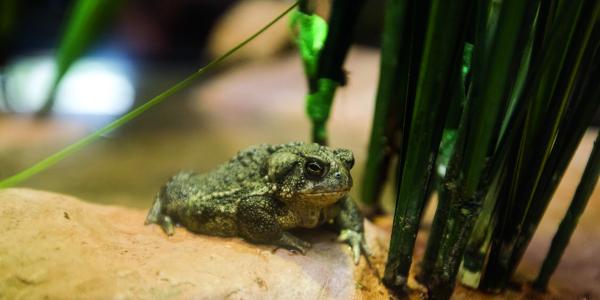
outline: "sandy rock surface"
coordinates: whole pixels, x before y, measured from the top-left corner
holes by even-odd
[[[304,256],[269,246],[257,246],[235,238],[227,239],[192,234],[181,228],[177,228],[175,235],[169,238],[155,225],[144,226],[145,211],[87,203],[70,196],[26,189],[8,189],[0,192],[0,299],[63,299],[68,298],[91,299],[168,299],[172,298],[229,299],[324,299],[387,298],[387,292],[379,285],[377,277],[381,273],[386,234],[369,223],[366,224],[366,235],[375,255],[372,259],[373,267],[369,267],[364,258],[356,268],[353,264],[348,246],[334,242],[334,234],[319,230],[300,232],[300,237],[313,242],[313,248]]]

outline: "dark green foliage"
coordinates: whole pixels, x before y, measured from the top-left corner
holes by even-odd
[[[555,22],[550,26],[552,34],[546,35],[537,56],[532,59],[532,69],[522,97],[530,101],[526,109],[522,133],[517,152],[516,161],[513,166],[515,173],[510,184],[508,198],[501,213],[503,221],[497,226],[490,252],[489,261],[482,284],[486,290],[498,291],[503,289],[513,273],[532,236],[553,193],[548,193],[549,181],[553,180],[548,174],[562,178],[563,169],[556,172],[553,153],[565,151],[567,143],[575,146],[581,138],[584,130],[589,124],[590,119],[584,118],[585,114],[577,115],[578,121],[584,121],[579,135],[566,129],[576,120],[566,118],[566,113],[580,105],[591,111],[596,111],[599,102],[591,99],[578,99],[573,96],[576,79],[583,80],[581,64],[586,52],[598,47],[591,45],[596,42],[590,38],[600,7],[597,1],[583,1],[566,5],[554,15]],[[573,153],[563,153],[564,167]]]
[[[327,144],[327,139],[326,124],[330,113],[333,100],[337,86],[346,84],[346,80],[343,68],[343,64],[351,44],[354,26],[357,22],[358,16],[364,2],[364,0],[333,0],[332,9],[329,21],[329,28],[325,42],[318,56],[318,64],[314,76],[309,76],[309,91],[306,102],[306,111],[313,124],[312,137],[313,141],[322,144]]]
[[[449,161],[440,155],[437,165],[447,168],[438,188],[439,200],[419,278],[427,286],[433,299],[450,298],[459,268],[462,264],[461,280],[468,285],[492,291],[502,290],[512,275],[578,143],[600,103],[597,85],[599,36],[597,1],[568,2],[559,0],[551,1],[488,0],[474,3],[467,1],[425,4],[415,1],[389,1],[383,43],[380,79],[363,195],[368,205],[377,201],[391,155],[398,154],[398,189],[393,231],[384,282],[400,293],[412,261],[412,252],[423,206],[431,189],[438,184],[431,181],[433,158],[437,152],[451,154]],[[465,36],[474,43],[471,73],[459,77],[456,50],[464,46]],[[414,16],[414,7],[424,8],[424,18],[399,20],[391,16]],[[438,26],[445,36],[431,39]],[[446,103],[439,103],[440,91],[444,92]],[[474,14],[469,14],[469,6],[474,6]],[[431,64],[433,52],[437,61]],[[437,14],[442,6],[445,14]]]
[[[407,101],[406,92],[408,76],[408,69],[410,58],[409,47],[402,47],[410,41],[409,23],[405,21],[409,18],[408,9],[408,0],[387,0],[382,39],[379,81],[368,152],[368,159],[362,183],[361,200],[370,206],[378,203],[383,185],[387,177],[390,161],[399,142],[395,140],[398,128],[403,124],[402,120],[406,115],[406,105]]]
[[[467,1],[456,1],[451,3],[443,1],[432,1],[428,21],[415,91],[412,114],[405,152],[401,159],[398,171],[400,182],[394,217],[394,223],[388,260],[383,282],[390,287],[399,291],[404,288],[412,260],[412,254],[421,214],[427,195],[427,189],[440,142],[450,101],[445,100],[445,95],[454,94],[452,90],[458,86],[455,82],[462,82],[459,70],[462,65],[462,58],[468,18],[471,2]],[[412,96],[409,83],[409,97]]]
[[[464,144],[456,147],[454,154],[456,158],[458,170],[449,178],[445,186],[457,189],[440,195],[449,197],[439,201],[446,203],[439,207],[447,216],[434,267],[428,283],[432,295],[437,298],[448,298],[453,288],[456,274],[473,226],[482,206],[484,192],[479,189],[487,163],[496,143],[494,139],[495,131],[499,127],[503,110],[507,105],[507,95],[505,91],[510,79],[515,75],[510,63],[519,52],[518,38],[521,31],[527,31],[527,3],[519,0],[505,1],[497,22],[497,30],[490,40],[489,49],[484,48],[475,52],[472,89],[469,96],[461,130],[464,130]]]

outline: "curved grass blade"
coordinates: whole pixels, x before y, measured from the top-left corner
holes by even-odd
[[[218,66],[224,60],[235,53],[238,50],[250,42],[282,18],[299,4],[296,2],[270,22],[251,36],[221,56],[206,65],[180,82],[138,107],[100,129],[30,167],[10,177],[0,181],[0,189],[10,187],[15,185],[44,170],[85,147],[107,133],[110,132],[132,120],[149,109],[162,102],[168,97],[189,86],[196,79],[202,75]]]
[[[550,278],[556,269],[572,235],[575,230],[581,215],[584,211],[600,175],[600,133],[598,131],[594,145],[583,174],[572,201],[565,216],[561,222],[555,235],[552,241],[551,246],[544,261],[538,276],[534,283],[534,287],[541,291],[545,291],[549,282]]]

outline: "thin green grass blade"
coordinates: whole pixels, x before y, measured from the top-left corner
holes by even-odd
[[[218,66],[222,61],[226,59],[265,31],[297,6],[296,2],[270,22],[251,36],[218,58],[211,62],[183,80],[142,105],[112,122],[100,129],[30,167],[12,176],[0,181],[0,188],[7,188],[15,185],[44,170],[57,163],[93,142],[97,140],[102,136],[120,127],[156,105],[162,102],[170,96],[187,87],[194,82],[197,78]]]
[[[583,212],[598,181],[600,173],[600,132],[598,132],[594,145],[583,174],[572,201],[565,216],[561,222],[551,244],[550,248],[541,268],[539,274],[534,283],[534,287],[541,291],[546,291],[549,280],[556,269],[565,250]]]
[[[104,29],[109,20],[114,16],[119,7],[124,2],[116,0],[77,0],[74,6],[65,30],[60,41],[55,60],[56,62],[56,68],[55,75],[51,89],[46,102],[40,111],[40,115],[45,115],[49,113],[54,104],[56,88],[68,70],[77,59],[79,59],[97,37]]]

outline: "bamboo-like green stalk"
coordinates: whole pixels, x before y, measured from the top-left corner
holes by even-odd
[[[459,122],[458,134],[457,140],[444,177],[441,181],[438,197],[438,202],[432,225],[429,234],[425,252],[421,266],[421,271],[418,279],[425,284],[429,284],[436,261],[450,206],[450,199],[457,197],[457,179],[460,174],[459,168],[462,163],[463,156],[456,154],[464,152],[464,142],[466,137],[465,126],[467,126],[469,115],[469,105],[466,103]],[[474,24],[474,40],[475,46],[473,52],[473,59],[483,60],[489,47],[485,44],[490,39],[486,35],[490,17],[488,13],[491,9],[492,4],[491,1],[478,1],[475,6],[475,12],[472,17],[475,19]],[[480,78],[471,76],[472,79],[469,90],[469,98],[475,98],[472,96],[480,93],[472,86],[476,87],[480,85],[474,84]],[[483,72],[483,68],[485,64],[480,63],[472,65],[472,73],[479,74]]]
[[[536,2],[525,2],[517,0],[504,2],[498,19],[497,32],[492,39],[491,46],[487,55],[474,57],[474,66],[485,64],[485,68],[474,68],[474,80],[478,78],[473,88],[476,93],[470,94],[467,104],[469,110],[466,131],[464,151],[456,151],[454,155],[462,155],[459,177],[454,179],[457,183],[457,192],[453,194],[455,197],[448,199],[450,208],[444,231],[442,235],[434,270],[431,275],[429,284],[431,296],[436,299],[445,299],[449,298],[453,290],[456,275],[468,240],[482,204],[483,196],[487,192],[480,189],[484,181],[482,175],[487,167],[488,158],[497,141],[493,140],[495,130],[500,127],[502,112],[501,108],[506,107],[507,97],[506,90],[515,74],[511,64],[515,59],[520,60],[520,52],[519,37],[524,29],[528,31],[529,14],[536,6]]]
[[[592,100],[600,98],[600,88],[594,80],[600,77],[600,42],[597,41],[594,52],[594,58],[583,60],[590,63],[577,81],[576,93],[573,97],[577,103],[567,114],[566,119],[556,140],[555,147],[548,160],[548,167],[544,169],[540,182],[540,186],[534,194],[534,201],[529,213],[525,219],[522,234],[518,237],[512,259],[512,264],[516,265],[521,258],[539,223],[573,155],[587,128],[593,119],[594,113],[600,109],[600,102]],[[600,28],[596,28],[595,40],[600,41]]]
[[[466,77],[469,72],[472,48],[466,44],[463,56],[463,70],[455,70],[455,72],[462,72],[460,76],[461,80],[456,81],[448,115],[445,126],[444,134],[450,134],[454,135],[452,141],[445,143],[451,143],[451,145],[444,145],[444,136],[441,141],[438,157],[436,161],[436,167],[445,167],[445,174],[437,174],[438,178],[438,209],[429,233],[427,245],[423,260],[421,264],[421,270],[418,276],[419,281],[424,283],[429,281],[429,277],[434,266],[440,239],[443,230],[446,217],[441,215],[448,211],[447,202],[448,194],[455,191],[453,184],[443,179],[446,178],[455,178],[457,174],[459,162],[457,157],[453,155],[454,151],[460,151],[464,145],[464,129],[460,131],[459,127],[465,124],[460,122],[466,97],[464,88]],[[430,182],[429,190],[434,188]],[[428,191],[427,198],[431,194]]]
[[[462,59],[462,65],[460,69],[454,70],[456,74],[452,76],[460,77],[460,80],[453,80],[454,87],[450,89],[451,93],[448,110],[434,168],[426,193],[426,200],[424,204],[423,210],[425,210],[431,199],[434,192],[442,190],[441,186],[448,167],[453,152],[458,140],[458,136],[457,132],[465,103],[466,99],[465,85],[467,84],[467,79],[470,75],[472,53],[473,45],[469,43],[465,43]]]
[[[175,85],[143,104],[98,130],[28,168],[10,177],[4,179],[0,181],[0,189],[11,187],[48,168],[95,141],[107,133],[112,131],[118,128],[137,117],[149,109],[162,102],[169,97],[193,83],[197,78],[218,66],[223,61],[260,35],[296,7],[298,3],[296,2],[274,19],[251,36],[240,43],[221,56],[211,62]]]
[[[367,205],[374,206],[378,203],[383,185],[387,177],[389,164],[394,152],[394,136],[401,120],[406,113],[407,101],[406,93],[408,76],[409,55],[410,47],[406,46],[410,40],[410,33],[407,32],[409,19],[407,15],[409,0],[387,0],[386,4],[383,29],[379,80],[372,126],[369,144],[367,162],[362,182],[361,199]]]
[[[364,2],[364,0],[334,0],[332,6],[331,14],[329,20],[329,31],[323,48],[319,56],[319,60],[316,78],[309,79],[309,93],[306,100],[306,108],[307,114],[312,122],[312,138],[314,142],[326,145],[328,140],[326,126],[330,113],[336,89],[340,85],[344,85],[346,81],[343,65],[352,41],[354,28],[357,22],[358,16]]]
[[[498,221],[498,207],[503,203],[499,199],[504,196],[502,193],[509,171],[505,168],[494,178],[483,201],[481,213],[475,222],[473,230],[470,236],[463,255],[463,260],[459,269],[458,277],[463,285],[476,289],[479,285],[482,275],[481,271],[484,267],[487,261],[487,255],[489,251],[495,227]]]
[[[600,132],[598,132],[594,145],[583,174],[572,201],[565,216],[561,222],[551,244],[550,248],[541,268],[539,274],[534,283],[534,287],[541,291],[545,291],[552,275],[557,267],[564,252],[583,212],[597,183],[600,173]]]
[[[473,288],[477,288],[483,275],[482,271],[486,264],[491,243],[499,212],[503,204],[501,200],[507,197],[505,190],[507,186],[506,179],[511,178],[513,171],[509,169],[506,163],[510,155],[514,156],[514,146],[520,137],[520,130],[523,119],[525,102],[521,97],[523,88],[527,79],[533,46],[536,26],[540,21],[539,9],[533,23],[529,22],[531,30],[527,31],[522,30],[517,42],[518,47],[509,73],[517,74],[513,83],[508,83],[511,87],[509,99],[502,122],[497,131],[497,141],[490,165],[482,176],[482,182],[481,191],[487,191],[482,208],[482,212],[475,223],[474,228],[469,240],[459,272],[462,283]],[[531,7],[526,18],[532,19],[535,12],[535,7]],[[496,12],[491,12],[497,14],[498,9],[496,6]]]
[[[410,132],[416,95],[417,86],[420,74],[421,62],[424,51],[424,45],[431,7],[431,0],[425,0],[421,1],[408,1],[408,14],[405,32],[406,37],[402,51],[402,60],[399,64],[404,68],[400,71],[400,87],[401,89],[399,94],[401,105],[398,112],[398,126],[395,130],[394,135],[394,150],[397,160],[395,171],[396,192],[398,192],[408,148],[408,143]]]
[[[418,273],[418,280],[424,284],[429,285],[439,251],[450,207],[450,199],[456,198],[457,186],[454,179],[458,177],[459,167],[462,162],[462,156],[454,155],[455,151],[463,151],[466,132],[464,128],[468,115],[468,108],[465,108],[458,130],[458,136],[454,146],[453,153],[449,161],[445,175],[442,180],[438,193],[438,201],[434,217],[429,234],[425,252],[421,265],[420,275]]]
[[[546,43],[542,51],[527,92],[525,96],[531,99],[525,123],[525,129],[521,143],[516,167],[517,173],[511,185],[510,203],[506,207],[507,216],[499,226],[497,242],[492,245],[489,264],[487,268],[484,288],[491,291],[498,291],[503,289],[515,269],[524,249],[523,245],[517,246],[519,238],[524,232],[527,216],[532,213],[531,208],[537,206],[536,202],[546,202],[535,198],[536,190],[546,184],[541,181],[553,150],[560,146],[556,142],[560,125],[564,118],[582,58],[587,46],[596,17],[598,6],[590,1],[584,1],[564,6],[555,16],[556,20],[552,27],[554,31],[553,35],[547,38]]]
[[[419,77],[416,87],[416,94],[408,137],[408,145],[402,166],[399,189],[397,195],[392,234],[388,259],[384,276],[384,284],[399,293],[404,290],[412,259],[413,250],[421,214],[432,170],[438,150],[449,103],[443,98],[456,86],[454,82],[460,80],[459,73],[454,70],[460,70],[466,31],[466,22],[471,2],[466,0],[449,2],[433,0],[432,2],[420,67]]]

